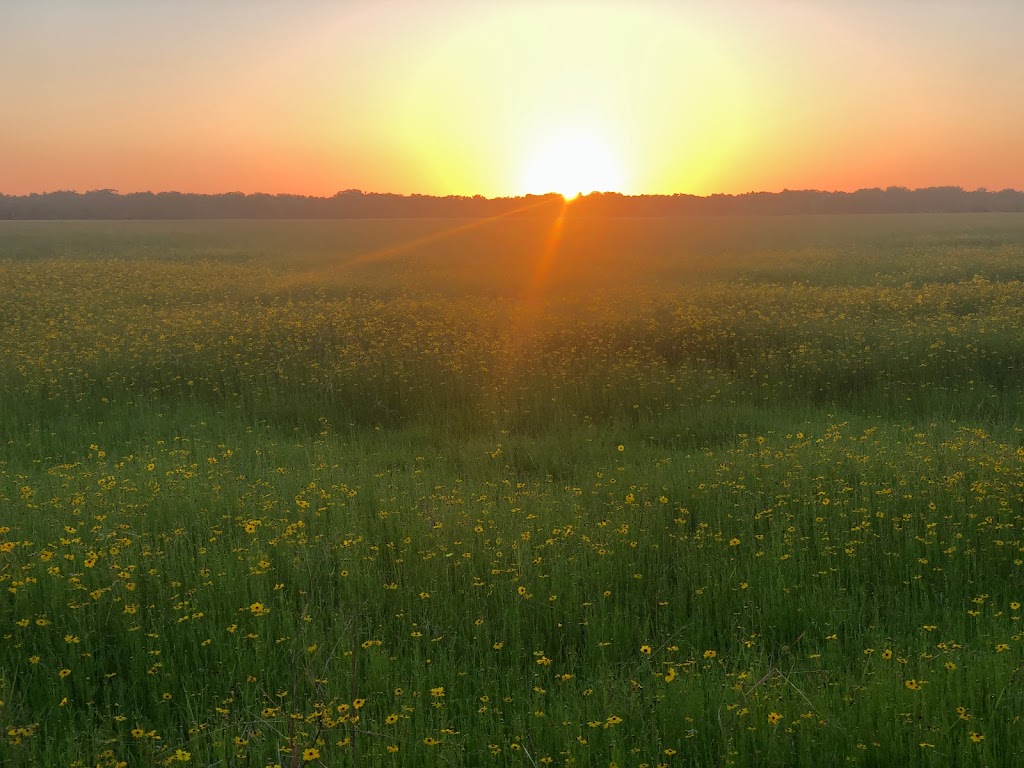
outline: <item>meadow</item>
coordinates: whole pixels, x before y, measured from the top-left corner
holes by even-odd
[[[608,219],[574,217],[571,205],[562,215],[489,221],[177,222],[0,222],[0,764],[7,766],[819,766],[1008,766],[1024,764],[1024,215]]]

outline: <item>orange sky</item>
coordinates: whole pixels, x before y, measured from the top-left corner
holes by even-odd
[[[655,2],[421,2],[235,1],[34,0],[0,10],[0,193],[78,189],[282,192],[327,195],[346,188],[405,193],[502,195],[611,188],[628,193],[695,193],[945,185],[1024,188],[1024,60],[1018,43],[1024,31],[1024,3],[1013,0],[906,2],[875,0],[746,0]]]

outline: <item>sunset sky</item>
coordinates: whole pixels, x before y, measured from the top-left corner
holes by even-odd
[[[1017,0],[745,0],[654,2],[468,2],[316,0],[3,0],[0,10],[0,192],[9,194],[74,189],[282,192],[327,195],[349,188],[400,193],[514,195],[527,192],[613,190],[629,193],[694,193],[944,185],[1024,189],[1024,3]]]

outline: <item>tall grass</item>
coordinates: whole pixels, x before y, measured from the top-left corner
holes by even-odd
[[[558,251],[550,251],[548,221],[496,222],[437,238],[445,222],[18,224],[0,226],[0,718],[0,763],[14,765],[824,765],[1014,765],[1022,760],[1021,605],[1024,601],[1024,425],[1021,412],[1024,308],[1024,236],[1019,217],[876,217],[618,222],[573,220],[571,210]]]

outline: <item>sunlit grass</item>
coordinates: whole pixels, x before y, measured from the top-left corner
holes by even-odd
[[[554,246],[549,222],[506,222],[446,240],[422,224],[397,233],[374,224],[18,225],[0,229],[0,440],[0,701],[0,761],[15,765],[633,765],[1014,764],[1020,757],[1024,446],[1020,405],[1024,356],[1024,230],[992,217],[733,221],[743,236],[725,234],[717,222],[577,222],[570,213]],[[400,245],[400,234],[428,245],[385,263],[344,263]]]

